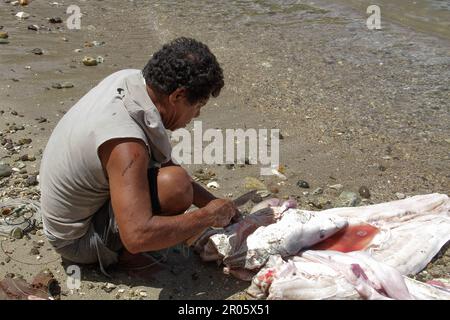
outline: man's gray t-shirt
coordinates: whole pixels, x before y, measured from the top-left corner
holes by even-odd
[[[59,239],[68,240],[78,239],[86,233],[94,213],[109,200],[110,195],[108,181],[105,175],[97,152],[99,147],[106,141],[117,138],[140,138],[147,146],[151,159],[149,166],[169,161],[171,150],[170,141],[158,112],[147,93],[145,82],[140,70],[129,69],[117,72],[106,78],[90,91],[67,112],[59,122],[52,133],[44,152],[40,170],[41,203],[44,228],[46,232]]]

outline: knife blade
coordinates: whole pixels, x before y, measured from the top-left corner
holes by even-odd
[[[237,208],[245,204],[252,199],[255,195],[257,191],[258,190],[253,190],[251,191],[246,193],[233,200],[233,202]],[[185,243],[188,247],[194,244],[207,229],[206,229],[201,232],[186,240]]]

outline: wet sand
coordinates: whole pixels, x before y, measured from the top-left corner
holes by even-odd
[[[387,22],[381,31],[370,31],[365,27],[366,12],[320,1],[313,5],[277,5],[268,1],[236,1],[233,5],[211,1],[185,1],[182,6],[170,1],[61,1],[59,7],[35,1],[26,7],[15,7],[0,1],[0,24],[9,35],[9,44],[0,44],[0,116],[1,139],[12,139],[13,147],[22,138],[32,138],[32,143],[21,146],[15,153],[0,147],[0,161],[16,168],[23,162],[27,172],[16,173],[0,181],[2,201],[16,197],[39,198],[38,186],[27,186],[27,178],[38,174],[40,154],[55,124],[75,102],[104,77],[117,70],[143,67],[152,53],[167,41],[179,36],[190,36],[207,43],[221,63],[225,73],[226,86],[220,97],[211,100],[202,113],[203,128],[280,128],[284,138],[280,141],[281,162],[288,180],[283,183],[275,177],[265,178],[266,185],[280,197],[294,196],[308,210],[335,206],[340,193],[327,186],[341,184],[344,190],[357,192],[361,186],[367,186],[372,194],[365,204],[396,200],[399,192],[406,196],[436,192],[449,194],[450,168],[450,42]],[[44,239],[39,233],[30,239],[3,240],[0,256],[0,278],[11,272],[30,278],[44,268],[51,268],[63,286],[63,299],[147,299],[223,299],[237,296],[248,284],[223,275],[220,266],[202,263],[193,252],[186,259],[179,248],[169,249],[166,268],[142,279],[116,272],[112,281],[91,268],[83,268],[83,282],[80,290],[72,293],[65,286],[66,279],[59,259],[46,245],[40,249],[41,260],[30,254],[32,240]],[[215,192],[219,197],[236,196],[244,192],[244,176],[258,177],[260,167],[248,165],[231,169],[222,166],[186,165],[190,172],[207,167],[215,172],[220,188]],[[67,30],[64,24],[49,24],[46,17],[66,17],[65,10],[69,4],[78,4],[84,13],[80,31]],[[418,276],[423,280],[449,276],[450,250],[443,250],[443,255]],[[81,60],[88,55],[105,57],[105,62],[92,68],[82,65]],[[26,27],[33,24],[49,26],[51,31],[31,31]],[[101,288],[103,282],[112,282],[118,287],[108,294]],[[72,82],[74,88],[54,89],[52,83]],[[14,16],[20,10],[33,15],[21,22]],[[86,41],[105,41],[101,47],[84,47]],[[36,161],[15,161],[24,154],[35,155]],[[298,180],[307,180],[311,189],[301,189],[296,185]],[[325,189],[323,195],[313,195],[311,191],[318,187]],[[42,48],[42,56],[30,53],[35,48]],[[140,296],[136,289],[146,289],[147,297]],[[118,288],[125,288],[125,293],[118,293]],[[23,125],[23,131],[12,128]],[[48,120],[40,123],[40,116]]]

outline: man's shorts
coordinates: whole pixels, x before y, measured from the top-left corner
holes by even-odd
[[[91,264],[98,263],[102,272],[106,275],[108,275],[105,269],[109,266],[118,262],[118,257],[120,252],[124,247],[120,238],[119,230],[116,221],[110,199],[94,214],[87,232],[83,237],[73,240],[63,240],[55,237],[44,230],[45,235],[47,236],[48,240],[58,254],[70,262],[82,264]],[[148,175],[153,213],[157,214],[160,213],[161,209],[157,194],[157,180],[158,168],[148,168]]]

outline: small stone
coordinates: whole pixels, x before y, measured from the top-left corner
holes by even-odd
[[[1,164],[0,165],[0,178],[7,177],[9,177],[12,173],[13,171],[11,167],[7,165]]]
[[[21,161],[35,161],[36,159],[33,155],[29,155],[25,154],[26,155],[22,155],[20,158]]]
[[[91,57],[87,57],[87,56],[83,58],[82,63],[86,66],[96,66],[98,64],[97,60]]]
[[[37,25],[30,25],[26,28],[29,30],[37,31],[41,28]]]
[[[233,164],[226,164],[225,168],[226,166],[226,169],[231,170],[235,168],[235,165]]]
[[[121,294],[125,292],[125,289],[119,289],[118,292],[119,293]]]
[[[143,291],[140,291],[139,294],[141,297],[147,297],[148,296],[147,292]]]
[[[309,205],[315,207],[313,208],[322,209],[326,209],[331,208],[331,201],[322,197],[319,197],[319,198],[308,203]]]
[[[353,207],[359,204],[361,200],[357,194],[353,192],[348,191],[344,191],[340,194],[339,199],[339,201],[338,206],[345,207]]]
[[[11,236],[16,239],[21,239],[23,237],[23,233],[22,229],[21,229],[17,227],[18,228],[14,228],[11,232]]]
[[[362,198],[369,199],[371,196],[369,189],[365,186],[361,186],[359,189],[359,193]]]
[[[297,186],[301,188],[310,188],[309,183],[303,180],[300,180],[297,182]]]
[[[1,215],[4,216],[8,216],[10,215],[12,211],[11,208],[5,207],[1,209]]]
[[[7,32],[0,32],[0,39],[7,39],[9,36]]]
[[[51,87],[55,89],[62,89],[62,87],[61,83],[52,83]]]
[[[244,185],[245,189],[252,190],[266,190],[266,188],[265,184],[256,178],[252,177],[246,177],[244,181]]]
[[[395,192],[395,197],[396,195],[397,199],[402,200],[400,199],[404,199],[406,198],[405,194],[398,192],[396,194]]]
[[[207,185],[208,188],[213,189],[217,189],[221,186],[215,181],[211,181],[213,182],[209,182]]]
[[[48,20],[49,22],[50,23],[54,24],[61,23],[63,22],[61,18],[59,17],[53,17]]]
[[[108,293],[112,292],[116,287],[117,286],[111,283],[105,283],[102,287],[103,290]]]
[[[319,195],[323,193],[323,189],[320,187],[316,188],[312,193],[314,195]]]
[[[5,39],[0,39],[0,44],[9,44],[9,40]]]
[[[62,88],[73,88],[74,86],[72,83],[68,82],[63,82],[61,85]]]
[[[18,114],[18,112],[14,110],[10,112],[12,113],[10,114],[17,116]]]
[[[11,260],[11,259],[8,255],[5,259],[5,263],[9,263]],[[14,276],[13,274],[12,279]]]
[[[31,50],[31,53],[34,53],[36,55],[41,55],[43,54],[43,50],[39,48],[33,48],[35,49]]]
[[[15,16],[20,19],[22,19],[20,20],[26,19],[30,17],[30,14],[29,14],[25,12],[18,12]]]
[[[34,246],[30,251],[30,255],[39,255],[40,253],[38,248],[34,248]]]
[[[336,185],[332,185],[328,187],[331,188],[331,189],[339,191],[343,189],[343,185],[341,184],[334,184]]]
[[[40,117],[35,119],[38,123],[43,123],[49,121],[47,119],[43,117]]]
[[[29,186],[33,186],[38,185],[37,177],[33,175],[31,176],[29,176],[26,180],[26,185]]]
[[[22,138],[24,139],[20,139],[18,142],[19,145],[24,145],[29,144],[33,141],[32,140],[31,138]]]

